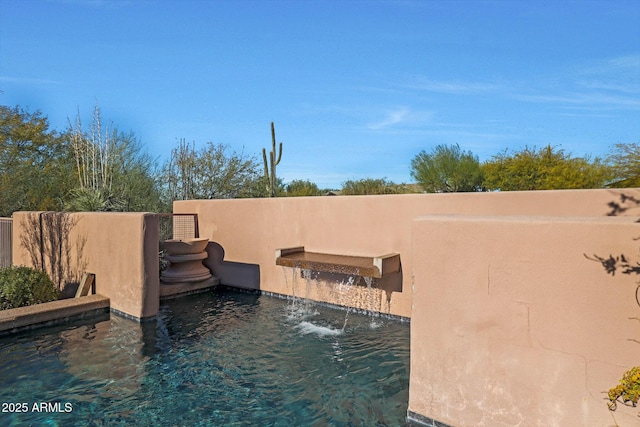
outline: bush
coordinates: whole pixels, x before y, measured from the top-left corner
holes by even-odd
[[[45,273],[25,266],[15,267],[11,266],[0,269],[0,310],[15,308],[25,306],[58,300],[60,293],[51,280]]]
[[[617,386],[609,390],[608,395],[609,401],[610,401],[608,405],[610,410],[615,411],[617,407],[617,402],[619,401],[626,405],[636,406],[638,401],[640,398],[640,367],[636,366],[625,373]]]
[[[406,192],[403,185],[398,185],[391,181],[387,181],[386,178],[379,179],[365,178],[366,179],[354,180],[348,180],[342,184],[341,195],[372,195],[395,194],[404,193]]]

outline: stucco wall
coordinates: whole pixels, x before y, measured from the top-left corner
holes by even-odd
[[[156,316],[159,306],[158,229],[157,215],[142,213],[77,213],[68,214],[74,224],[68,236],[66,249],[63,256],[69,255],[69,261],[65,275],[69,281],[78,280],[83,271],[96,274],[95,286],[97,293],[110,298],[111,308],[136,318]],[[20,242],[29,216],[38,216],[39,212],[15,212],[13,216],[13,265],[33,265],[30,253]]]
[[[411,373],[409,411],[453,426],[637,426],[639,409],[620,406],[612,414],[607,408],[605,391],[616,385],[624,372],[640,362],[640,310],[635,298],[638,275],[625,275],[619,268],[614,276],[606,274],[602,264],[587,259],[585,255],[606,257],[624,254],[634,263],[639,260],[640,230],[635,218],[479,217],[429,216],[413,221],[413,265],[414,285],[411,327]]]
[[[378,295],[381,309],[395,315],[411,317],[411,275],[413,264],[411,253],[411,219],[426,214],[594,216],[605,216],[609,214],[633,215],[634,209],[624,210],[627,206],[634,208],[622,195],[635,197],[640,200],[640,190],[571,190],[561,191],[395,195],[373,196],[340,196],[256,199],[174,201],[174,213],[195,213],[199,214],[200,236],[215,241],[224,252],[224,259],[235,263],[225,265],[221,283],[244,287],[259,287],[263,290],[291,295],[293,276],[290,268],[275,265],[275,251],[279,248],[303,246],[309,251],[351,255],[377,256],[393,252],[400,253],[402,266],[402,292],[391,292],[390,304],[385,300],[388,295],[383,292]],[[325,294],[309,296],[320,299],[325,298]]]
[[[218,266],[224,283],[289,295],[292,289],[291,269],[275,265],[275,250],[303,245],[310,251],[350,255],[380,255],[392,252],[400,253],[402,266],[401,290],[392,291],[390,304],[380,308],[396,315],[411,317],[411,368],[409,410],[411,414],[457,426],[570,425],[592,426],[637,425],[637,410],[620,406],[614,414],[606,408],[605,394],[629,367],[637,364],[640,310],[635,301],[636,278],[618,271],[615,276],[607,275],[602,265],[585,257],[624,254],[634,261],[638,255],[639,237],[640,190],[594,190],[499,193],[290,198],[174,202],[174,212],[199,214],[200,236],[210,238],[208,261]],[[158,308],[157,217],[151,214],[113,214],[77,213],[78,222],[69,238],[72,246],[85,242],[75,262],[85,271],[95,272],[97,292],[110,298],[113,308],[135,317],[154,316]],[[30,257],[20,243],[22,212],[14,216],[14,264],[30,264]],[[337,296],[315,290],[310,297],[329,300]]]

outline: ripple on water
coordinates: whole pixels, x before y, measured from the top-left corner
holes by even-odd
[[[71,414],[0,414],[0,425],[134,425],[145,426],[168,425],[283,425],[404,425],[408,401],[409,329],[407,324],[378,320],[372,329],[370,317],[349,313],[345,328],[345,312],[322,307],[297,305],[280,299],[228,292],[214,292],[169,301],[163,304],[156,321],[142,324],[115,316],[92,324],[52,328],[0,340],[0,401],[70,401],[74,406]]]

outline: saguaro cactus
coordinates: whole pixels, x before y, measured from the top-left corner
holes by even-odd
[[[264,147],[262,150],[264,166],[264,178],[265,178],[267,194],[271,197],[275,197],[276,195],[277,182],[276,173],[276,167],[280,162],[282,154],[282,142],[279,143],[279,148],[277,158],[276,157],[276,140],[274,123],[271,121],[272,149],[269,154],[269,162],[267,159],[266,149]]]

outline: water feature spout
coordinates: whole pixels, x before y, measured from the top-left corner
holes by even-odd
[[[171,263],[162,273],[160,278],[162,282],[171,283],[198,282],[209,279],[212,275],[209,269],[202,264],[202,261],[208,257],[206,249],[210,239],[205,238],[197,238],[193,239],[173,239],[164,241],[163,246],[166,252],[165,258]]]
[[[373,313],[391,312],[390,300],[392,291],[402,291],[402,273],[400,255],[396,253],[375,257],[330,254],[304,251],[304,247],[296,247],[276,250],[276,265],[292,268],[292,295],[297,298],[316,300],[347,307],[347,315],[350,308],[358,309]],[[306,293],[301,295],[297,282],[298,275],[306,284]],[[383,299],[387,302],[385,306]]]

